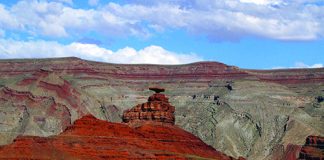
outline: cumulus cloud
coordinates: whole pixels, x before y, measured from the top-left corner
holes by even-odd
[[[317,63],[319,64],[308,65],[302,62],[296,62],[294,67],[292,68],[320,68],[324,67],[323,64]]]
[[[283,40],[312,40],[324,37],[324,6],[317,5],[318,0],[285,1],[283,0],[226,0],[222,1],[208,0],[167,0],[163,1],[153,0],[149,1],[145,0],[126,0],[124,4],[120,4],[111,2],[105,5],[95,8],[89,9],[73,8],[73,5],[67,5],[67,3],[73,4],[73,0],[43,1],[34,0],[30,1],[23,0],[10,7],[6,6],[0,4],[0,28],[7,30],[11,30],[23,32],[35,36],[64,37],[77,35],[81,33],[85,33],[94,32],[108,36],[131,36],[148,37],[156,31],[160,32],[166,29],[184,29],[193,34],[205,35],[212,40],[237,40],[243,37],[255,36]],[[94,6],[98,3],[98,0],[89,0],[88,3]]]
[[[84,59],[107,62],[116,63],[127,63],[136,64],[140,63],[151,64],[180,64],[193,62],[203,60],[195,54],[181,54],[169,51],[159,46],[152,45],[144,48],[140,50],[136,50],[133,48],[127,47],[114,51],[101,47],[100,47],[95,44],[86,44],[77,42],[66,45],[64,45],[54,41],[45,41],[41,40],[35,41],[20,41],[12,40],[0,39],[0,57],[5,58],[37,58],[60,57],[65,57],[72,56],[79,57]]]
[[[142,4],[121,5],[110,3],[108,7],[110,11],[119,16],[139,20],[145,20],[151,24],[164,27],[183,28],[190,32],[197,34],[203,34],[213,40],[237,40],[246,36],[253,36],[284,40],[312,40],[323,37],[323,25],[324,20],[319,11],[324,9],[324,7],[316,5],[313,0],[305,0],[299,3],[277,0],[226,0],[222,1],[206,0],[192,0],[188,1],[178,0],[171,2],[167,0],[165,3],[157,2],[148,2],[144,0],[137,0],[136,3]]]
[[[66,5],[57,1],[48,2],[46,1],[38,1],[34,0],[32,1],[21,1],[9,8],[4,7],[6,6],[0,4],[0,26],[1,28],[5,28],[6,30],[24,32],[33,36],[63,37],[78,35],[82,33],[96,32],[102,34],[113,36],[124,36],[131,35],[146,36],[147,34],[144,28],[139,27],[133,20],[126,19],[117,16],[108,11],[89,9],[76,9]]]
[[[294,66],[290,67],[274,67],[271,69],[278,69],[293,68],[323,68],[324,66],[324,64],[318,63],[310,65],[306,64],[302,62],[296,62]]]
[[[271,5],[275,4],[279,4],[283,3],[282,0],[240,0],[240,2],[247,3],[253,3],[259,5],[266,5],[273,4]]]
[[[73,4],[73,0],[57,0],[55,1],[66,3],[72,5]]]
[[[0,28],[4,29],[7,28],[17,28],[19,27],[19,23],[17,21],[10,12],[10,11],[7,10],[4,5],[0,4]]]

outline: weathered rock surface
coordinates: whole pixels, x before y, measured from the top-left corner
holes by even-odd
[[[306,140],[306,142],[301,149],[299,155],[299,159],[320,159],[318,160],[324,159],[324,137],[314,136],[308,136]]]
[[[112,123],[97,119],[91,115],[87,115],[75,121],[73,125],[69,127],[62,133],[56,136],[45,137],[27,136],[17,137],[12,144],[0,148],[0,159],[197,159],[204,158],[211,159],[230,160],[231,158],[217,151],[204,143],[198,138],[187,132],[175,126],[170,125],[144,124],[140,127],[132,128],[125,124],[117,123]]]
[[[130,109],[126,110],[123,114],[123,122],[128,123],[141,123],[141,121],[146,121],[159,122],[173,124],[175,123],[175,118],[174,114],[175,110],[175,107],[170,104],[167,97],[163,94],[159,93],[164,91],[166,89],[160,88],[149,88],[157,93],[154,94],[148,98],[148,102],[136,105],[136,106]]]
[[[214,62],[201,62],[183,65],[133,65],[111,64],[87,61],[76,58],[60,58],[58,59],[7,60],[0,60],[0,145],[11,143],[14,138],[20,135],[49,136],[58,134],[77,119],[89,113],[99,118],[114,122],[121,122],[124,110],[129,109],[138,104],[145,103],[152,92],[146,90],[151,86],[160,86],[166,89],[165,95],[169,98],[169,102],[176,107],[175,118],[175,124],[192,133],[208,144],[228,155],[235,157],[243,156],[249,159],[271,159],[278,151],[287,149],[288,144],[302,146],[307,136],[312,135],[324,136],[324,103],[320,97],[324,97],[324,69],[301,69],[279,70],[249,70]],[[21,94],[25,97],[21,100]],[[54,103],[57,107],[51,107]]]
[[[299,157],[300,149],[301,151],[301,146],[297,145],[295,145],[289,144],[288,146],[287,144],[286,150],[284,155],[285,156],[280,159],[291,160],[295,160]]]
[[[268,158],[275,160],[298,160],[296,159],[303,160],[322,160],[324,157],[324,137],[309,135],[306,139],[304,145],[288,144],[284,150],[283,146],[278,149],[275,150],[275,154]]]

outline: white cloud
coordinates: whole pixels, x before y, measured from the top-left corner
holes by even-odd
[[[95,32],[109,36],[128,36],[126,35],[135,36],[147,36],[148,34],[144,29],[140,27],[132,20],[119,17],[108,11],[91,9],[76,9],[59,2],[33,1],[20,1],[9,9],[0,4],[0,27],[8,30],[24,32],[34,36],[64,37],[78,35],[81,33],[91,32]]]
[[[73,4],[73,0],[56,0],[56,1],[65,3],[71,5]]]
[[[240,2],[247,3],[253,3],[259,5],[266,5],[273,4],[271,5],[278,4],[282,3],[282,0],[240,0]]]
[[[88,0],[88,4],[91,6],[95,6],[98,5],[99,1],[100,0]]]
[[[18,28],[19,26],[18,22],[17,21],[5,7],[4,5],[0,4],[0,28]]]
[[[86,33],[95,32],[109,37],[120,36],[134,36],[147,37],[157,31],[160,32],[170,28],[183,29],[195,34],[205,35],[213,40],[235,40],[247,36],[253,36],[284,40],[312,40],[324,37],[324,7],[315,4],[316,0],[305,0],[294,2],[279,0],[226,0],[222,1],[206,0],[193,0],[189,1],[181,0],[150,1],[142,0],[126,1],[127,3],[123,5],[111,2],[105,6],[89,9],[73,8],[73,5],[66,5],[66,3],[72,4],[73,0],[41,1],[31,1],[23,0],[10,7],[5,6],[0,4],[0,27],[3,29],[24,32],[34,36],[64,37],[71,36],[77,36],[81,33]],[[88,0],[89,5],[96,5],[99,0]],[[65,1],[61,4],[59,1]]]
[[[320,68],[324,67],[323,64],[317,63],[319,64],[308,65],[302,62],[296,62],[294,67],[292,68]]]
[[[312,68],[323,68],[324,66],[323,64],[315,64],[310,67]]]
[[[274,67],[271,69],[278,69],[293,68],[323,68],[324,66],[324,64],[318,63],[310,65],[308,65],[302,62],[296,62],[294,66],[292,67],[280,67],[282,66],[278,67]]]
[[[159,46],[154,46],[154,45],[146,47],[140,50],[136,50],[133,48],[127,47],[120,49],[115,52],[102,47],[93,44],[73,43],[65,45],[52,41],[45,41],[41,40],[35,41],[20,41],[12,40],[0,39],[0,57],[5,58],[38,58],[59,57],[76,56],[84,59],[107,62],[116,63],[128,63],[135,64],[139,63],[152,64],[180,64],[193,62],[203,60],[195,54],[181,54],[172,52],[165,49]]]
[[[141,50],[137,51],[132,48],[127,47],[119,50],[112,56],[110,57],[114,62],[121,63],[140,63],[159,64],[180,64],[193,62],[197,61],[201,61],[203,60],[194,54],[179,54],[172,52],[166,50],[159,46],[154,46],[154,45],[145,48]]]
[[[263,0],[259,1],[251,0],[244,0],[252,3],[244,3],[237,0],[213,1],[215,0],[206,0],[202,1],[195,1],[189,4],[185,3],[153,3],[153,5],[141,5],[135,4],[121,5],[113,3],[108,4],[106,9],[119,17],[135,20],[138,22],[142,21],[149,22],[150,26],[159,26],[160,30],[164,28],[182,28],[186,29],[190,32],[197,34],[203,34],[212,39],[219,40],[235,40],[245,36],[255,36],[283,40],[311,40],[319,38],[324,32],[324,25],[322,20],[317,17],[323,13],[316,12],[319,8],[312,5],[309,6],[284,3],[278,0]],[[256,3],[261,5],[255,5]]]

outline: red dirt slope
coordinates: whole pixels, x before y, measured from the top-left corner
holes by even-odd
[[[46,137],[27,136],[19,137],[11,144],[0,148],[0,159],[131,159],[135,158],[142,159],[164,159],[168,158],[175,159],[196,159],[200,158],[221,159],[232,159],[209,146],[193,135],[175,126],[167,124],[163,124],[147,123],[139,127],[131,128],[127,124],[113,123],[97,119],[91,115],[87,115],[76,121],[62,133],[56,136]]]

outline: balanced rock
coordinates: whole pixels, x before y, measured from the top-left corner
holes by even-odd
[[[164,88],[156,87],[150,87],[149,90],[155,91],[157,93],[163,92],[166,90]]]
[[[174,106],[173,106],[169,103],[168,98],[163,94],[159,92],[161,92],[165,91],[165,89],[156,87],[152,88],[148,88],[153,91],[157,92],[148,98],[148,102],[141,104],[139,104],[132,108],[123,112],[123,122],[127,123],[148,121],[153,122],[160,122],[168,124],[174,124],[175,120],[174,114],[175,110]]]

